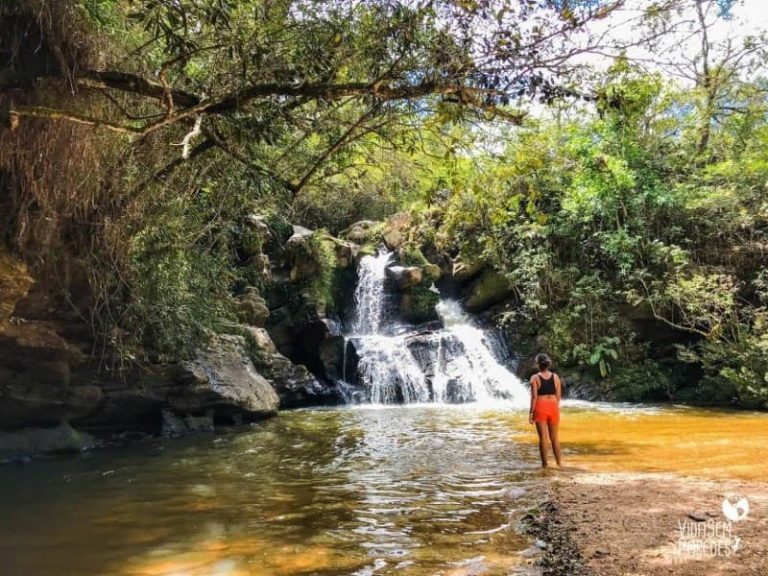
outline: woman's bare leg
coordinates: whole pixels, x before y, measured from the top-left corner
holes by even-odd
[[[547,455],[547,446],[549,438],[547,424],[543,422],[536,422],[536,428],[538,433],[539,439],[539,447],[541,460],[542,464],[542,468],[548,468]]]
[[[560,449],[558,424],[551,423],[547,423],[549,436],[556,462],[559,468],[562,466],[561,457],[561,449]]]

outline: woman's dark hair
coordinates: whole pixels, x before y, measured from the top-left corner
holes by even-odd
[[[535,358],[535,362],[539,369],[542,371],[550,367],[552,363],[548,355],[544,353],[539,353]]]

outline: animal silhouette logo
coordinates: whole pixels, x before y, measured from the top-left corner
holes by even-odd
[[[746,519],[749,512],[749,503],[746,497],[733,497],[725,496],[722,503],[722,510],[725,517],[732,522],[738,522]]]

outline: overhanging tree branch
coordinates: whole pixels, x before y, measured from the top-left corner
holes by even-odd
[[[255,100],[265,98],[306,98],[314,100],[369,96],[379,101],[413,100],[435,95],[449,97],[464,105],[494,112],[509,121],[521,122],[524,115],[505,111],[491,101],[504,95],[496,90],[468,86],[457,82],[443,83],[432,81],[424,81],[416,84],[394,84],[382,82],[368,83],[362,82],[340,83],[267,83],[250,86],[227,94],[217,99],[198,100],[196,104],[189,106],[155,121],[139,126],[135,123],[122,123],[51,108],[24,106],[14,107],[11,111],[17,118],[32,117],[58,119],[107,128],[114,131],[144,136],[177,122],[203,114],[218,114],[240,110]],[[99,73],[104,81],[108,77],[110,87],[142,95],[163,99],[170,94],[175,101],[179,95],[189,103],[198,97],[166,87],[161,83],[133,81],[138,77],[131,75],[123,79],[120,73]]]

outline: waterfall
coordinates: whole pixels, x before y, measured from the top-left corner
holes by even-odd
[[[436,307],[442,328],[427,330],[392,323],[388,308],[389,302],[386,286],[386,269],[392,264],[392,252],[381,251],[375,256],[364,256],[359,263],[359,281],[354,294],[355,313],[351,332],[345,336],[343,390],[348,401],[359,401],[361,396],[376,404],[413,403],[433,402],[438,403],[487,402],[504,398],[521,407],[527,402],[528,393],[521,381],[500,362],[504,354],[503,342],[495,332],[477,327],[456,301],[442,299]],[[358,382],[358,393],[354,395],[355,386],[347,380],[347,349],[352,346],[357,356],[356,378]]]
[[[382,323],[386,296],[385,289],[386,269],[391,262],[392,252],[382,251],[376,256],[366,256],[361,260],[358,273],[359,279],[354,295],[355,309],[355,318],[354,333],[361,335],[370,335],[378,333]]]

